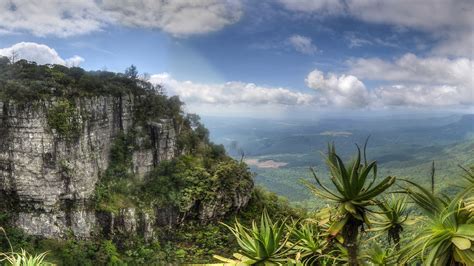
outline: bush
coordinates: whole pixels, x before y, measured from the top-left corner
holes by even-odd
[[[48,109],[47,116],[47,121],[50,128],[54,130],[55,133],[64,138],[69,139],[78,137],[80,135],[82,126],[81,123],[81,118],[77,112],[75,105],[71,101],[63,99],[61,99],[56,102]]]

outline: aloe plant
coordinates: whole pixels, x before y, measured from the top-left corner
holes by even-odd
[[[344,245],[347,249],[349,253],[349,265],[357,265],[357,252],[358,248],[357,243],[359,231],[362,226],[370,223],[367,215],[370,211],[369,207],[377,204],[374,199],[395,183],[395,177],[387,177],[379,183],[375,185],[377,177],[377,165],[375,161],[368,163],[366,159],[365,151],[367,142],[365,143],[363,156],[365,161],[361,164],[361,152],[359,148],[355,159],[346,166],[336,152],[334,145],[328,145],[328,153],[326,162],[328,166],[330,174],[330,180],[336,189],[330,189],[323,184],[313,168],[310,169],[316,181],[316,185],[308,182],[304,182],[316,196],[338,203],[338,214],[333,224],[328,231],[334,236],[342,232],[344,240]],[[370,175],[373,175],[370,181]]]
[[[285,221],[281,220],[273,222],[265,210],[262,214],[259,226],[256,221],[253,221],[251,228],[244,227],[237,219],[234,226],[225,225],[235,237],[241,249],[240,253],[235,253],[234,255],[235,259],[230,259],[219,256],[215,256],[213,257],[228,264],[243,265],[264,265],[281,264],[288,262],[291,252],[291,248],[287,247],[288,239],[290,235],[285,232]]]
[[[13,249],[9,239],[4,229],[0,226],[0,230],[4,235],[10,247],[10,252],[0,252],[0,264],[15,266],[50,266],[55,265],[45,261],[48,252],[44,252],[39,254],[31,254],[22,248],[19,252],[15,252]]]
[[[370,265],[384,266],[389,265],[396,265],[396,260],[395,253],[393,248],[384,248],[377,244],[375,244],[370,247],[362,256],[363,259]]]
[[[0,262],[4,262],[9,263],[6,265],[19,266],[41,266],[54,265],[45,261],[45,260],[47,253],[47,252],[42,253],[38,254],[30,254],[23,249],[22,248],[20,252],[16,252],[0,253]]]
[[[385,199],[377,203],[381,211],[380,213],[372,213],[371,218],[371,223],[373,226],[369,231],[380,232],[386,232],[388,237],[388,242],[394,244],[396,251],[400,250],[400,235],[404,228],[404,225],[414,221],[413,220],[409,221],[408,219],[409,217],[407,211],[407,197],[397,197],[392,194],[392,195],[389,199]]]
[[[474,187],[474,166],[469,169],[467,169],[460,165],[458,165],[464,172],[463,178],[467,181],[467,187],[469,188]]]
[[[292,247],[296,253],[297,260],[300,261],[305,265],[316,265],[318,260],[327,252],[328,244],[326,235],[318,224],[310,221],[305,221],[301,222],[294,222],[291,228],[292,236],[294,240],[294,243],[288,242],[288,246]]]
[[[412,187],[404,189],[408,194],[419,207],[424,210],[427,215],[428,219],[426,226],[402,251],[398,261],[403,264],[417,257],[421,257],[425,265],[474,265],[474,213],[465,202],[474,194],[474,188],[467,189],[452,199],[444,199],[434,195],[428,190],[413,182],[407,181]]]

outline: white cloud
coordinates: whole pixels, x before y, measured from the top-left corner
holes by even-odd
[[[393,82],[396,86],[381,87],[376,91],[377,97],[381,99],[389,105],[400,104],[427,106],[464,105],[474,104],[474,74],[473,61],[467,58],[459,58],[451,59],[443,57],[430,57],[420,58],[413,54],[406,54],[401,57],[393,61],[385,61],[378,58],[360,59],[349,61],[350,72],[359,77],[371,80]]]
[[[6,48],[0,49],[0,56],[5,56],[11,58],[13,54],[16,60],[23,59],[36,62],[38,64],[58,64],[68,66],[77,66],[85,60],[81,57],[76,55],[70,58],[66,59],[61,58],[57,52],[53,49],[47,46],[47,45],[30,42],[21,42]]]
[[[367,39],[362,38],[357,36],[354,32],[350,32],[345,34],[344,33],[344,38],[349,42],[349,46],[350,48],[359,47],[367,45],[372,45],[373,43],[373,42]]]
[[[470,99],[468,94],[466,99],[458,88],[459,87],[446,85],[421,85],[400,85],[384,86],[377,88],[374,92],[375,97],[378,101],[373,104],[384,107],[389,106],[404,106],[427,107],[440,107],[466,105],[473,104],[471,91]]]
[[[422,64],[413,63],[412,68],[405,69],[381,60],[373,60],[374,65],[366,66],[360,74],[372,80],[395,82],[387,85],[379,85],[372,89],[368,89],[365,84],[354,75],[338,75],[330,73],[326,75],[317,69],[309,73],[306,79],[307,86],[316,90],[320,93],[322,101],[330,106],[358,108],[383,108],[392,106],[409,107],[453,107],[472,106],[474,102],[474,93],[472,77],[467,77],[462,71],[464,61],[456,66],[446,65],[446,73],[440,73],[430,81],[429,77],[434,69]]]
[[[85,59],[79,56],[76,55],[72,57],[65,60],[65,64],[66,66],[75,67],[79,66],[81,63],[85,61]]]
[[[239,20],[242,14],[242,7],[240,1],[204,0],[184,0],[166,1],[144,0],[133,1],[125,0],[103,0],[100,7],[107,12],[110,16],[124,25],[152,28],[159,28],[166,32],[179,36],[212,32],[220,29],[227,25],[232,24]]]
[[[378,0],[346,0],[347,7],[346,12],[358,18],[368,22],[393,24],[394,25],[426,30],[433,31],[458,29],[459,27],[470,28],[472,23],[472,13],[473,3],[469,0],[457,0],[453,1],[439,0],[386,0],[382,1]]]
[[[167,73],[157,74],[151,76],[150,81],[155,84],[163,84],[169,95],[178,95],[184,102],[192,104],[194,103],[214,105],[237,105],[241,104],[250,105],[307,105],[311,103],[315,100],[312,95],[293,91],[283,88],[276,88],[259,86],[253,83],[235,82],[236,81],[217,84],[213,84],[195,83],[191,81],[179,81],[174,79]]]
[[[341,13],[344,9],[344,5],[342,1],[336,0],[279,0],[287,9],[295,11],[311,12],[326,13],[332,14]]]
[[[387,61],[377,58],[370,58],[366,59],[362,58],[348,61],[351,73],[359,77],[375,80],[380,80],[402,82],[430,83],[463,85],[469,85],[473,88],[473,75],[474,77],[473,61],[467,58],[459,58],[451,59],[444,57],[428,57],[422,58],[410,53],[408,53],[393,61]]]
[[[72,1],[50,0],[41,1],[41,5],[37,2],[28,0],[13,0],[9,1],[0,1],[0,33],[26,31],[38,36],[53,35],[63,37],[88,33],[104,29],[107,25],[123,25],[135,27],[157,28],[176,36],[183,36],[206,33],[218,30],[227,25],[234,23],[239,20],[242,14],[241,0],[178,0],[170,1],[140,0],[136,1],[126,0],[103,0],[99,1],[91,0]]]
[[[288,41],[291,46],[297,51],[304,54],[308,54],[310,55],[316,53],[318,49],[317,48],[312,42],[312,39],[308,37],[299,35],[292,35],[292,36],[288,38]]]
[[[409,28],[424,31],[432,34],[435,38],[439,40],[434,49],[434,52],[445,55],[468,56],[472,58],[473,54],[474,37],[472,15],[474,11],[474,1],[470,0],[382,0],[279,0],[286,8],[290,10],[321,15],[330,14],[344,16],[350,16],[360,20],[372,23],[393,25],[402,28]]]
[[[349,15],[368,22],[392,24],[394,25],[426,30],[435,31],[447,29],[456,29],[460,27],[468,29],[472,27],[472,15],[474,4],[469,0],[457,0],[453,1],[441,0],[341,0],[279,0],[288,9],[296,11],[316,13],[326,12],[331,9],[334,14],[340,14]]]
[[[11,32],[26,31],[38,36],[53,35],[63,37],[91,32],[98,30],[104,25],[105,19],[101,17],[100,10],[93,0],[70,1],[50,0],[45,0],[40,3],[36,1],[24,0],[13,0],[11,1],[0,1],[0,29]]]
[[[357,77],[350,75],[343,75],[337,76],[336,74],[330,73],[326,75],[322,72],[316,69],[309,73],[305,81],[306,81],[307,86],[321,93],[323,101],[324,102],[329,105],[334,105],[340,107],[351,107],[355,108],[366,107],[370,102],[368,91],[365,86]]]

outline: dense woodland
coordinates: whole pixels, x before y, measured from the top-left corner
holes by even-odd
[[[240,212],[206,224],[190,221],[177,228],[163,228],[156,241],[148,242],[138,238],[119,240],[98,238],[87,241],[72,238],[61,241],[31,237],[7,224],[8,213],[0,213],[0,229],[4,235],[0,239],[0,260],[9,266],[9,261],[25,258],[38,261],[27,265],[43,265],[49,262],[64,265],[150,265],[168,263],[222,263],[232,265],[418,265],[474,265],[474,169],[465,168],[462,176],[456,177],[457,185],[449,196],[438,193],[433,189],[393,176],[380,176],[377,162],[366,160],[366,146],[357,149],[351,160],[345,161],[339,156],[335,146],[329,145],[325,158],[329,176],[324,182],[315,169],[307,170],[315,179],[303,181],[306,187],[318,200],[327,202],[326,207],[299,209],[290,206],[287,201],[261,188],[254,188],[248,207]],[[61,99],[64,103],[49,119],[52,125],[65,135],[73,134],[75,129],[57,114],[74,115],[69,112],[73,97],[124,94],[145,95],[147,99],[135,115],[138,122],[151,115],[171,117],[185,126],[178,139],[178,146],[183,155],[157,166],[141,184],[129,177],[130,151],[134,145],[130,142],[133,132],[116,137],[111,154],[111,164],[97,186],[96,197],[96,209],[113,212],[130,205],[141,206],[151,202],[183,209],[191,199],[213,197],[213,187],[223,186],[232,190],[239,181],[252,186],[252,176],[244,162],[234,160],[226,154],[224,148],[209,141],[209,133],[196,116],[183,114],[181,101],[176,97],[166,97],[160,87],[153,86],[140,77],[133,66],[122,74],[101,71],[87,72],[79,68],[54,65],[39,66],[22,60],[12,64],[7,58],[0,58],[0,100],[24,104],[53,97]]]

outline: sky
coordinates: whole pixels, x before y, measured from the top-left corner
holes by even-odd
[[[83,67],[88,70],[104,70],[122,72],[133,63],[141,73],[147,73],[154,84],[161,84],[169,95],[178,95],[186,104],[186,110],[203,115],[253,117],[309,117],[324,114],[371,114],[406,112],[457,112],[474,113],[474,1],[467,0],[163,0],[0,0],[0,55],[21,58],[43,64],[58,64]]]

